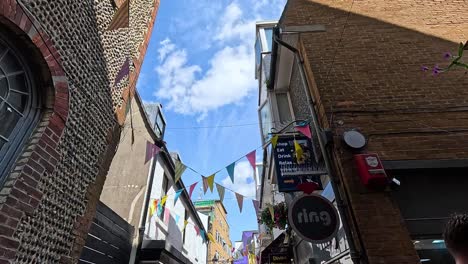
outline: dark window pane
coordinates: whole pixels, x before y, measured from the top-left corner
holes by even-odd
[[[28,96],[23,94],[17,93],[11,90],[7,101],[10,104],[17,110],[23,113],[28,101]]]
[[[8,86],[7,79],[5,78],[0,77],[0,97],[1,97],[5,99],[7,95],[8,91]],[[1,76],[1,71],[0,74]]]
[[[6,104],[2,104],[4,105],[0,108],[0,124],[1,122],[0,129],[0,133],[3,137],[8,138],[15,127],[20,118],[20,115],[13,110],[13,109]]]
[[[9,89],[13,89],[24,93],[29,93],[29,90],[25,79],[25,75],[23,74],[17,74],[15,75],[9,76],[8,79]]]
[[[13,54],[11,51],[8,51],[6,55],[3,58],[0,63],[1,63],[1,67],[4,72],[8,75],[16,72],[23,71],[19,64],[17,59]]]

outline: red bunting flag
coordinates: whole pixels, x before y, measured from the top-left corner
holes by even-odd
[[[300,132],[301,133],[310,139],[312,138],[310,129],[308,125],[304,125],[306,126],[296,126],[294,127],[296,131]]]
[[[194,226],[197,236],[200,235],[200,230],[198,226],[196,225],[194,225]]]
[[[196,185],[197,185],[198,182],[197,182],[193,183],[193,184],[189,186],[189,196],[191,199],[191,197]]]
[[[148,141],[147,142],[146,147],[145,164],[158,153],[159,153],[161,149],[159,147],[152,143]]]
[[[253,150],[253,151],[247,154],[246,156],[250,164],[255,171],[256,165],[256,150]]]
[[[238,204],[240,211],[241,212],[242,212],[243,204],[243,200],[244,196],[236,192],[237,193],[235,193]]]

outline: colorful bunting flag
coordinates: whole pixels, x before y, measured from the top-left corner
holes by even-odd
[[[211,192],[213,192],[213,188],[214,182],[215,174],[212,174],[212,175],[206,178],[206,180]]]
[[[175,215],[175,221],[177,225],[180,219],[180,215],[175,214],[177,215]]]
[[[164,206],[167,200],[168,196],[166,195],[162,197],[161,200],[161,205]]]
[[[186,227],[188,223],[188,220],[184,220],[184,226],[182,230],[182,231],[185,230]]]
[[[235,193],[236,197],[240,211],[241,212],[242,212],[243,202],[243,200],[244,196],[236,192]]]
[[[177,183],[186,169],[187,167],[186,165],[177,160],[175,168],[175,183]]]
[[[164,212],[164,223],[167,225],[169,222],[170,216],[170,212],[169,208],[165,207]]]
[[[178,190],[175,194],[174,199],[174,206],[176,204],[178,199],[183,191],[183,189]]]
[[[255,171],[256,165],[256,150],[253,150],[253,151],[247,154],[246,156],[250,164]]]
[[[217,183],[216,184],[217,189],[219,196],[219,197],[221,201],[222,202],[223,202],[225,193],[225,187]]]
[[[202,238],[204,243],[205,241],[206,243],[206,238],[205,231],[204,230],[200,230],[200,235]]]
[[[231,178],[232,183],[234,183],[234,174],[235,166],[235,162],[232,163],[226,167],[226,169],[230,178]]]
[[[252,200],[254,209],[255,209],[256,214],[260,213],[259,212],[260,202],[257,200]]]
[[[208,189],[208,185],[207,178],[203,176],[202,177],[203,187],[204,193],[205,195]]]
[[[197,236],[200,235],[200,230],[198,226],[194,225],[194,226]]]
[[[299,143],[295,140],[294,139],[294,143],[295,153],[296,159],[298,164],[302,164],[304,163],[303,150]]]
[[[148,141],[147,142],[146,147],[145,164],[158,153],[160,152],[160,148],[154,144]]]
[[[305,126],[296,126],[294,127],[296,131],[300,132],[302,134],[310,139],[312,138],[310,129],[308,125],[303,125]]]
[[[150,217],[153,216],[157,209],[158,203],[158,199],[153,199],[150,205],[150,211],[149,213]]]
[[[276,148],[277,142],[279,137],[280,136],[276,135],[272,137],[271,141],[273,148]]]
[[[198,182],[197,182],[193,183],[193,184],[189,186],[189,196],[191,199],[191,197],[196,185],[197,185]]]
[[[163,210],[162,207],[161,203],[158,203],[157,210],[157,216],[160,217],[162,213]]]
[[[212,234],[208,233],[208,235],[207,235],[209,240],[214,243],[216,243],[216,242]]]

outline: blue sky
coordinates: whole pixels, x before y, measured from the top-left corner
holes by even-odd
[[[165,140],[170,150],[179,152],[183,162],[206,176],[228,165],[235,160],[261,145],[257,113],[257,83],[254,77],[254,57],[255,21],[279,19],[286,0],[242,0],[236,1],[214,0],[178,0],[168,1],[162,0],[137,86],[139,92],[144,101],[162,103],[167,125]],[[225,169],[216,175],[215,181],[246,196],[243,212],[239,213],[236,199],[231,192],[226,191],[225,204],[227,209],[232,241],[241,240],[241,231],[257,229],[257,223],[251,200],[255,194],[252,169],[247,160],[243,159],[238,162],[235,173],[235,183],[232,184]],[[200,176],[187,171],[182,178],[186,186],[200,180]],[[193,195],[194,200],[198,199],[202,194],[199,183]],[[215,190],[213,194],[207,194],[203,199],[218,198]],[[261,158],[258,150],[257,161]]]

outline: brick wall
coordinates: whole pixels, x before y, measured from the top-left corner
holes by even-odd
[[[341,136],[346,129],[359,129],[368,139],[367,152],[376,152],[385,160],[468,159],[468,79],[462,70],[457,70],[434,77],[421,71],[421,65],[447,64],[442,55],[447,51],[455,53],[459,43],[468,40],[468,19],[464,14],[468,9],[468,2],[452,0],[434,1],[397,0],[385,1],[329,1],[290,0],[281,20],[281,25],[324,25],[327,32],[301,33],[300,46],[305,59],[305,65],[312,94],[316,98],[322,126],[331,127],[335,135],[334,158],[339,175],[343,181],[343,187],[349,195],[352,211],[370,263],[420,263],[398,209],[387,192],[371,192],[362,186],[353,166],[351,152],[341,144]]]
[[[127,97],[132,94],[146,48],[159,3],[152,0],[130,0],[130,27],[109,31],[107,28],[117,10],[110,1],[48,1],[1,1],[0,8],[0,23],[19,38],[26,47],[24,51],[34,64],[36,77],[40,79],[38,86],[39,92],[45,98],[40,121],[4,184],[0,189],[0,263],[29,263],[34,262],[55,263],[59,262],[72,263],[76,262],[86,237],[105,178],[120,137],[120,126],[124,121]],[[131,60],[126,73],[124,65],[125,60]],[[124,77],[118,77],[123,68]]]

